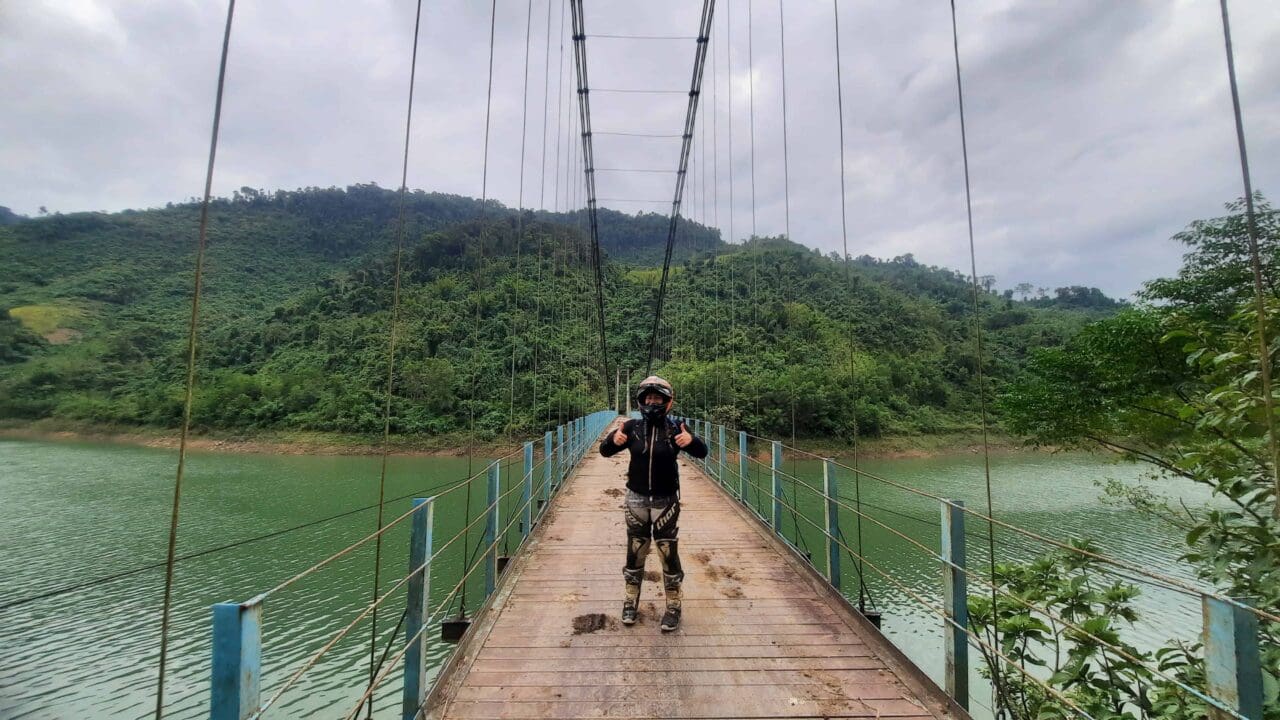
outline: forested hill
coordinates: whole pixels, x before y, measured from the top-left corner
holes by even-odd
[[[866,434],[946,431],[973,427],[975,399],[969,287],[961,275],[903,259],[843,262],[778,238],[728,246],[711,230],[689,223],[682,229],[662,345],[663,370],[677,383],[684,413],[708,414],[761,431],[847,437],[855,420]],[[211,210],[195,425],[221,430],[300,429],[362,433],[380,432],[398,197],[394,191],[365,185],[267,194],[246,188]],[[533,432],[562,415],[601,404],[589,253],[581,216],[528,212],[520,222],[513,210],[463,197],[417,192],[409,195],[394,421],[398,433],[446,433],[474,423],[485,434]],[[151,210],[22,218],[0,228],[0,419],[17,422],[48,418],[97,424],[173,426],[180,416],[197,206],[186,204]],[[601,212],[610,357],[624,368],[643,369],[667,217]],[[1024,302],[983,293],[989,370],[995,384],[1010,378],[1032,347],[1059,345],[1090,319],[1113,310],[1116,303],[1087,288],[1063,288],[1057,295]]]

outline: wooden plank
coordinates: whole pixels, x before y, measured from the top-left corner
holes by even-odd
[[[831,643],[820,646],[792,645],[761,645],[710,647],[691,647],[682,645],[652,646],[621,644],[597,648],[587,647],[515,648],[493,647],[486,644],[478,657],[484,659],[509,659],[518,658],[539,659],[551,662],[571,658],[590,658],[602,660],[624,659],[717,658],[751,657],[756,658],[789,657],[842,657],[869,654],[866,643],[856,641],[849,643]]]
[[[928,714],[926,709],[909,700],[851,700],[780,697],[781,705],[776,707],[761,686],[748,686],[718,698],[714,707],[708,707],[707,703],[666,700],[608,702],[538,701],[523,702],[491,701],[457,701],[450,707],[450,717],[479,720],[504,720],[514,718],[629,718],[652,717],[688,719],[699,718],[774,718],[790,716],[836,718],[919,718]]]
[[[885,667],[883,660],[870,656],[847,656],[822,658],[723,658],[671,659],[663,660],[660,669],[654,661],[628,658],[611,662],[606,666],[618,672],[637,673],[661,669],[675,672],[720,671],[813,670],[835,670],[880,669]],[[481,659],[473,663],[473,672],[511,673],[544,670],[549,666],[545,660],[521,659]],[[602,666],[598,659],[566,659],[557,661],[554,666],[558,672],[566,673],[599,671]]]
[[[883,683],[891,676],[882,668],[861,669],[752,669],[747,671],[686,669],[682,670],[660,670],[604,671],[592,670],[573,672],[552,671],[490,672],[474,669],[468,677],[467,686],[477,687],[484,686],[509,687],[532,686],[565,687],[581,685],[597,686],[604,685],[652,686],[691,685],[773,685],[818,682],[848,685]]]
[[[750,688],[749,692],[782,693],[789,697],[802,697],[812,700],[843,700],[876,701],[904,699],[902,687],[892,681],[854,684],[846,687],[837,682],[765,683],[742,684],[733,679],[723,684],[683,684],[639,686],[624,684],[597,685],[503,686],[476,686],[468,684],[459,690],[455,700],[482,702],[492,701],[513,702],[558,701],[607,703],[630,703],[669,700],[706,706],[719,703],[726,694],[726,688]]]
[[[679,642],[680,647],[729,647],[785,644],[789,646],[814,645],[825,645],[848,639],[839,635],[827,632],[793,633],[739,635],[730,633],[682,633]],[[523,648],[562,647],[611,647],[620,644],[616,636],[585,635],[566,638],[550,635],[540,636],[517,636],[495,637],[486,642],[486,647]],[[658,636],[641,635],[626,639],[628,647],[655,647],[670,646],[672,640]]]
[[[727,626],[724,613],[712,612],[705,616],[693,620],[687,613],[682,621],[683,630],[678,637],[703,634],[739,635],[745,633],[813,634],[818,633],[848,633],[848,628],[836,619],[820,617],[807,618],[797,615],[781,615],[756,617],[750,622],[735,622],[733,626]],[[530,626],[508,620],[497,623],[496,629],[510,637],[563,637],[564,626],[572,627],[575,612],[574,608],[568,608],[569,612],[560,615],[539,617],[540,625]],[[661,608],[641,605],[641,620],[661,616]],[[603,636],[619,642],[618,633],[602,633]],[[630,633],[627,637],[635,637],[636,633]]]
[[[814,580],[813,568],[781,546],[747,511],[737,507],[694,466],[682,463],[681,557],[685,572],[683,625],[674,633],[661,634],[656,626],[664,605],[656,553],[649,556],[639,624],[627,628],[618,622],[623,589],[624,527],[619,500],[626,455],[606,459],[592,453],[567,481],[526,550],[513,564],[492,607],[459,653],[461,657],[427,707],[430,718],[576,718],[607,717],[724,718],[831,717],[965,720],[965,716],[932,696],[922,703],[919,679],[902,670],[901,658],[840,599]],[[586,614],[604,614],[602,626],[592,632],[573,622]]]

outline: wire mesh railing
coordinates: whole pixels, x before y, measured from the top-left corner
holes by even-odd
[[[403,718],[416,718],[431,689],[429,646],[432,628],[452,611],[456,600],[465,596],[472,576],[483,575],[482,598],[486,601],[493,595],[504,569],[500,560],[512,547],[518,552],[548,508],[552,498],[598,436],[617,415],[612,411],[601,411],[575,419],[545,433],[541,443],[527,442],[521,448],[491,462],[483,469],[429,497],[413,499],[413,507],[370,534],[244,602],[219,603],[213,606],[210,717],[216,720],[242,720],[267,716],[339,643],[395,597],[404,596],[405,610],[392,636],[392,643],[403,626],[405,635],[394,655],[390,643],[370,673],[364,692],[345,717],[355,717],[371,702],[377,689],[403,663]],[[288,673],[263,702],[263,614],[267,601],[406,522],[410,532],[408,572],[393,582]],[[468,501],[466,522],[446,539],[436,542],[436,509],[444,498],[466,491],[469,495],[474,482],[483,480],[487,502],[472,519]],[[438,601],[433,599],[431,583],[439,578],[441,553],[455,545],[464,552],[456,581]],[[472,531],[481,536],[475,548],[468,547]],[[465,613],[464,599],[457,606]],[[519,461],[520,475],[514,475]]]
[[[1100,552],[1081,539],[1059,540],[966,507],[964,503],[900,483],[854,466],[704,420],[689,419],[690,427],[709,444],[709,454],[695,463],[852,603],[842,579],[842,558],[853,560],[858,590],[855,607],[879,627],[879,613],[866,609],[870,597],[866,569],[942,622],[945,691],[961,706],[969,708],[970,647],[976,648],[989,664],[1021,676],[1021,681],[1060,703],[1071,714],[1091,720],[1100,713],[1085,710],[1078,694],[1050,681],[1049,673],[1026,660],[1025,649],[1011,648],[997,633],[971,622],[969,584],[991,591],[993,618],[996,602],[1049,622],[1078,642],[1095,646],[1103,659],[1121,660],[1204,705],[1210,717],[1260,720],[1264,687],[1259,649],[1260,623],[1280,621],[1273,608],[1262,608],[1194,586],[1188,581]],[[966,565],[965,519],[976,518],[991,532],[1000,529],[1061,552],[1064,557],[1096,562],[1102,571],[1196,598],[1201,605],[1204,622],[1201,637],[1205,669],[1203,682],[1193,683],[1173,666],[1120,640],[1108,627],[1052,610],[1047,603],[1015,592],[998,578],[975,572]],[[936,522],[912,513],[888,512],[938,528],[938,545],[934,548],[876,517],[870,509],[892,510],[862,502],[859,484],[863,479],[938,503],[940,515]],[[930,599],[871,558],[861,543],[864,522],[934,565],[942,578],[940,596]],[[785,469],[784,455],[807,457],[821,464],[821,483],[811,482]],[[841,514],[854,520],[858,541],[850,544],[841,527]],[[853,478],[855,497],[840,494],[841,475]],[[816,534],[823,546],[817,560],[808,540]],[[752,454],[752,444],[767,446],[767,452]],[[1145,718],[1144,708],[1133,708]]]

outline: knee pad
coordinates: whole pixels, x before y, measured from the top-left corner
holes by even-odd
[[[628,540],[626,559],[626,565],[624,569],[628,582],[632,582],[631,575],[635,575],[635,583],[639,583],[644,571],[645,560],[649,552],[651,541],[648,537],[628,536]]]
[[[673,539],[664,539],[656,541],[664,574],[664,582],[667,587],[678,587],[683,580],[684,575],[678,554],[678,541]]]

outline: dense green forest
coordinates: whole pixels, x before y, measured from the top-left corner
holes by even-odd
[[[971,288],[963,275],[901,257],[886,261],[863,257],[848,263],[777,237],[727,245],[715,230],[689,222],[681,226],[659,348],[660,367],[677,385],[680,412],[714,417],[762,433],[848,438],[856,426],[863,435],[949,432],[975,428],[977,407]],[[359,433],[381,432],[394,278],[397,193],[372,185],[269,193],[245,188],[211,208],[194,424],[205,430],[299,429]],[[485,437],[534,432],[612,398],[612,380],[601,382],[592,267],[583,213],[516,212],[493,202],[418,191],[408,195],[392,431],[401,434],[442,434],[474,428]],[[17,218],[0,232],[0,420],[27,422],[45,418],[96,425],[172,427],[180,418],[198,206],[190,202],[151,210]],[[663,215],[600,213],[610,371],[643,373],[668,219]],[[989,281],[981,299],[988,376],[997,388],[1011,381],[1033,349],[1061,346],[1090,321],[1115,312],[1121,305],[1090,288],[994,293]]]

